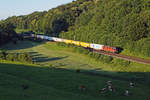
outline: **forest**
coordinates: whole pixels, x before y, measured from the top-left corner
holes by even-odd
[[[33,12],[32,14],[21,16],[16,16],[10,17],[6,20],[2,20],[1,23],[10,23],[17,29],[26,29],[34,31],[36,33],[40,33],[45,34],[50,36],[54,36],[63,38],[75,40],[87,42],[108,45],[117,47],[121,47],[129,53],[136,55],[141,55],[146,57],[150,57],[150,0],[77,0],[70,3],[63,5],[61,5],[55,8],[51,9],[47,11],[39,12]],[[1,35],[1,31],[0,29],[0,33]]]
[[[0,23],[0,46],[6,43],[10,42],[10,41],[15,43],[18,37],[17,33],[15,31],[15,26],[13,24],[9,23]]]

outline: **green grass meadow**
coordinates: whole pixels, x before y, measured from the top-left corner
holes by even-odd
[[[35,63],[31,64],[15,62],[7,61],[0,61],[0,100],[59,100],[116,100],[149,100],[150,96],[149,97],[150,89],[150,82],[149,78],[150,74],[150,66],[136,63],[132,63],[129,67],[119,66],[113,66],[109,64],[103,63],[92,58],[84,54],[76,53],[72,48],[60,47],[56,43],[48,42],[42,42],[40,43],[28,41],[20,41],[15,45],[10,43],[0,48],[8,52],[27,52],[31,54]],[[115,92],[111,92],[107,90],[106,93],[100,94],[99,90],[105,87],[108,80],[111,80],[115,88]],[[130,80],[135,81],[135,87],[130,89],[129,84]],[[85,92],[79,89],[80,85],[85,85],[86,89]],[[123,96],[124,92],[128,88],[130,95],[128,96]],[[81,69],[81,73],[76,73],[76,69]],[[28,85],[28,89],[24,89],[24,85]],[[96,74],[87,74],[90,72]]]

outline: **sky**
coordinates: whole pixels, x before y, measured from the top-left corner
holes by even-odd
[[[5,19],[12,16],[26,15],[31,13],[35,11],[46,11],[52,8],[54,8],[60,5],[72,2],[74,0],[0,0],[0,20]]]

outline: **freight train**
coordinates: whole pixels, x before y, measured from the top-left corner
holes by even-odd
[[[30,34],[30,37],[39,39],[53,41],[58,42],[62,42],[67,44],[71,44],[79,46],[86,48],[88,48],[96,50],[100,50],[108,52],[117,53],[119,53],[119,49],[116,47],[107,46],[99,44],[89,43],[78,41],[71,40],[54,37],[51,37],[42,35]]]

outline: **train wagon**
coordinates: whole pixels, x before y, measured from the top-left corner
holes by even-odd
[[[64,40],[64,42],[68,44],[72,44],[72,40]]]
[[[88,48],[90,48],[90,43],[82,42],[80,42],[80,46]]]
[[[37,36],[38,35],[34,34],[34,38],[37,38]]]
[[[59,42],[63,42],[67,44],[73,44],[78,46],[87,47],[85,48],[90,48],[98,50],[102,50],[107,52],[118,53],[122,51],[123,50],[119,48],[118,50],[118,47],[105,46],[105,45],[88,43],[79,41],[70,40],[53,37],[50,37],[42,35],[31,34],[31,37],[38,38],[46,40]]]
[[[44,36],[43,38],[44,40],[48,40],[48,36]]]
[[[51,37],[53,41],[55,41],[56,43],[57,39],[58,38],[53,37]]]
[[[61,42],[65,42],[66,39],[62,39],[61,37]]]
[[[37,35],[37,38],[40,38],[40,35]]]
[[[53,41],[60,42],[64,42],[64,39],[53,37],[52,36]]]
[[[31,37],[34,37],[34,34],[31,34]]]
[[[105,45],[95,44],[90,44],[90,48],[92,48],[98,50],[103,50],[103,46]]]
[[[50,41],[53,41],[52,37],[48,37],[49,42]]]
[[[72,44],[79,46],[80,46],[80,42],[78,41],[74,41],[73,39]]]
[[[102,50],[110,52],[117,53],[117,48],[116,47],[104,46],[103,46]]]
[[[37,38],[42,39],[44,39],[44,36],[42,35],[37,35]]]

